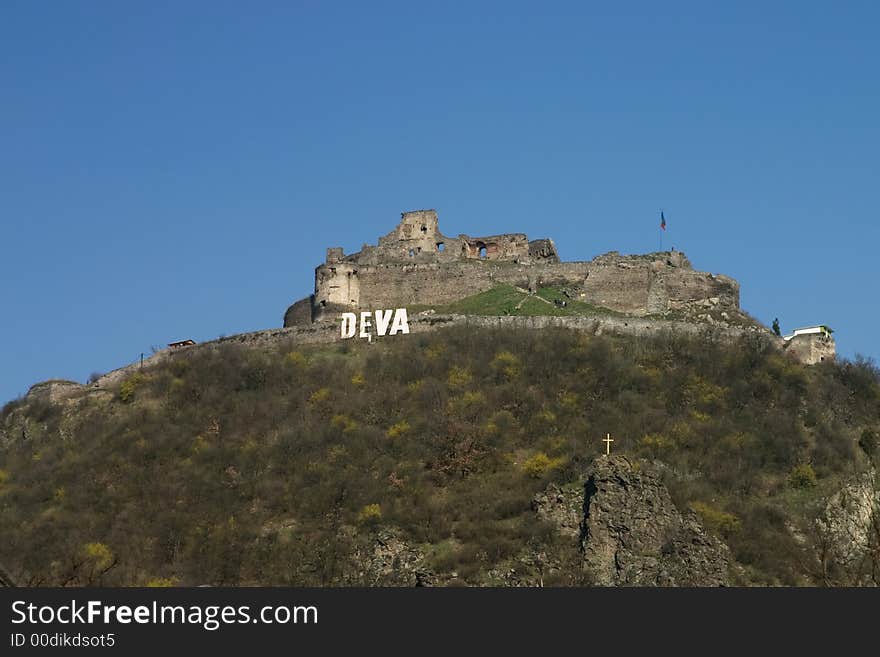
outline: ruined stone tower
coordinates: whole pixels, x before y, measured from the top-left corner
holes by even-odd
[[[810,364],[815,364],[829,360],[833,360],[836,356],[836,345],[830,329],[823,325],[796,329],[792,334],[784,337],[785,349],[803,363]]]

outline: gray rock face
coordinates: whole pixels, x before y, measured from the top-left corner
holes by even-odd
[[[583,507],[584,499],[582,486],[569,485],[562,487],[551,483],[544,492],[536,494],[532,501],[532,507],[539,519],[556,526],[560,534],[576,538],[581,536],[583,520]]]
[[[588,474],[584,496],[584,513],[581,542],[585,566],[598,586],[724,586],[729,584],[730,555],[727,546],[718,539],[706,533],[696,515],[691,512],[683,514],[675,507],[667,490],[657,475],[641,470],[624,457],[611,456],[597,458]]]
[[[816,524],[825,547],[823,559],[826,563],[826,569],[834,572],[848,584],[863,584],[870,580],[870,568],[866,558],[874,545],[880,520],[880,493],[875,488],[876,471],[872,468],[849,481],[836,493],[830,497]]]
[[[371,550],[358,555],[359,568],[363,584],[370,586],[395,586],[399,587],[420,586],[430,586],[432,582],[432,575],[425,565],[424,555],[401,539],[394,531],[383,529],[379,531]]]

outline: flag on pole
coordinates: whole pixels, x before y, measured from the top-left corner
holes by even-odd
[[[660,226],[663,231],[667,230],[666,229],[666,222],[665,217],[663,211],[661,211],[661,219]]]

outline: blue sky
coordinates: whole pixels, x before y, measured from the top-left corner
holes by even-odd
[[[784,329],[820,322],[834,327],[840,354],[877,356],[878,207],[880,7],[870,2],[361,3],[297,2],[7,2],[0,7],[0,244],[0,400],[15,398],[36,381],[58,377],[84,381],[91,372],[111,370],[177,338],[203,339],[280,325],[287,304],[309,293],[326,246],[340,245],[350,252],[392,229],[402,210],[434,207],[446,234],[516,232],[553,237],[565,260],[588,259],[608,250],[643,252],[658,248],[658,210],[664,208],[669,226],[665,244],[685,251],[697,268],[735,276],[742,284],[742,306],[767,324],[778,315]]]

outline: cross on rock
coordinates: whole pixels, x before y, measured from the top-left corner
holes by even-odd
[[[611,444],[615,440],[610,437],[610,434],[606,434],[606,438],[602,439],[603,443],[604,441],[606,445],[606,455],[610,455],[610,450]]]

